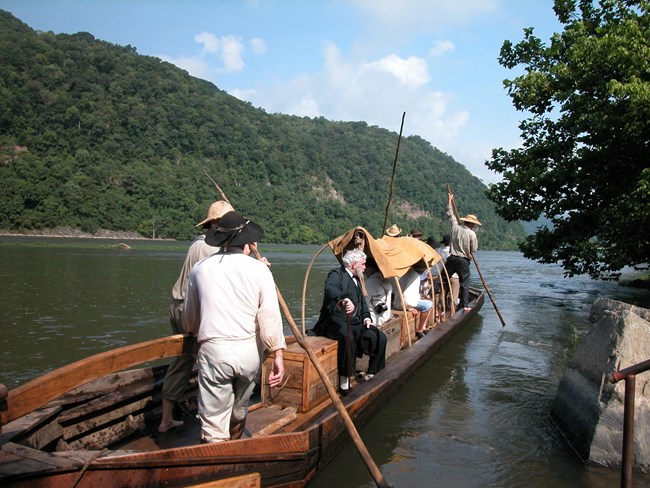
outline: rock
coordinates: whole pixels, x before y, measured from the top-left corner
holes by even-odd
[[[593,325],[578,347],[560,383],[551,413],[552,417],[571,445],[585,462],[620,468],[622,457],[622,442],[625,382],[612,383],[609,379],[611,373],[650,359],[650,310],[608,299],[597,299],[592,308],[590,318]],[[650,371],[636,375],[636,389],[634,438],[635,468],[646,473],[650,468]]]

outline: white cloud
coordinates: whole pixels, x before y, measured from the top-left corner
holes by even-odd
[[[392,54],[377,61],[365,64],[364,69],[383,71],[390,73],[396,77],[403,84],[409,86],[419,86],[425,84],[431,79],[428,73],[426,62],[422,59],[415,56],[411,56],[405,60],[394,54]]]
[[[307,95],[300,99],[298,103],[291,108],[291,112],[296,115],[301,116],[312,117],[316,117],[320,115],[320,109],[319,104],[315,97],[314,98],[309,92]]]
[[[202,32],[194,36],[194,40],[198,43],[203,45],[203,52],[211,53],[215,53],[219,50],[220,42],[216,35],[206,32]]]
[[[263,39],[259,38],[254,38],[249,41],[249,43],[254,53],[259,55],[267,53],[266,52],[267,48],[266,43]]]
[[[246,101],[252,101],[255,97],[257,95],[257,91],[254,89],[239,89],[237,88],[230,91],[229,94],[241,100]]]
[[[226,72],[233,72],[242,70],[244,66],[242,55],[244,48],[243,44],[241,42],[240,38],[233,36],[225,36],[221,38],[221,56]]]
[[[261,86],[248,101],[269,111],[312,117],[323,116],[331,120],[362,120],[370,124],[398,131],[402,113],[406,111],[404,135],[417,134],[439,147],[449,146],[459,138],[459,134],[469,121],[469,114],[465,111],[453,109],[454,95],[436,90],[430,86],[431,78],[428,73],[426,62],[414,56],[405,59],[393,54],[371,61],[360,60],[344,56],[335,44],[329,43],[323,47],[324,73],[301,74],[288,81],[282,80],[271,86]]]
[[[204,59],[197,57],[185,57],[173,58],[163,55],[159,55],[160,58],[177,66],[182,69],[186,70],[190,75],[204,79],[210,79],[212,74],[213,69],[211,67]]]
[[[448,52],[454,51],[455,47],[454,42],[447,40],[436,40],[433,44],[429,52],[430,56],[434,57],[438,57]]]
[[[223,70],[227,73],[231,73],[241,71],[244,67],[243,55],[245,48],[240,37],[231,35],[218,37],[214,34],[206,32],[202,32],[194,36],[195,41],[203,46],[201,56],[204,57],[208,54],[214,54],[218,56],[223,64]]]

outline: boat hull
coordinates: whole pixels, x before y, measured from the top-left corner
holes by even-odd
[[[110,450],[106,449],[46,452],[12,442],[12,432],[20,431],[21,418],[7,425],[0,437],[0,486],[13,488],[128,487],[132,488],[167,487],[178,487],[253,473],[260,473],[262,487],[303,487],[337,455],[350,439],[343,421],[331,401],[327,401],[306,416],[270,435],[212,444],[201,444],[141,451],[133,449]],[[342,400],[357,428],[364,425],[393,397],[404,383],[437,351],[446,343],[459,328],[476,314],[483,304],[483,293],[475,291],[471,311],[458,313],[437,325],[423,338],[393,356],[384,370],[369,381],[357,385]]]

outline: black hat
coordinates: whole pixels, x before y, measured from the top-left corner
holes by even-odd
[[[376,327],[365,328],[361,335],[360,340],[360,344],[363,354],[370,355],[376,351],[379,333]]]
[[[251,243],[260,241],[264,233],[263,229],[255,223],[244,217],[236,211],[231,211],[223,215],[220,220],[212,225],[206,234],[205,241],[209,246],[220,247],[243,246]]]

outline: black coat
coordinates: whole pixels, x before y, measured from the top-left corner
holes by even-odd
[[[337,310],[337,303],[341,300],[348,298],[352,301],[355,306],[355,310],[353,314],[350,318],[350,326],[356,328],[361,327],[366,318],[370,319],[371,317],[360,287],[356,285],[354,281],[344,267],[340,267],[329,272],[324,287],[324,296],[319,318],[313,329],[317,335],[332,335],[325,332],[341,331],[344,335],[347,328],[347,317],[344,306]]]

